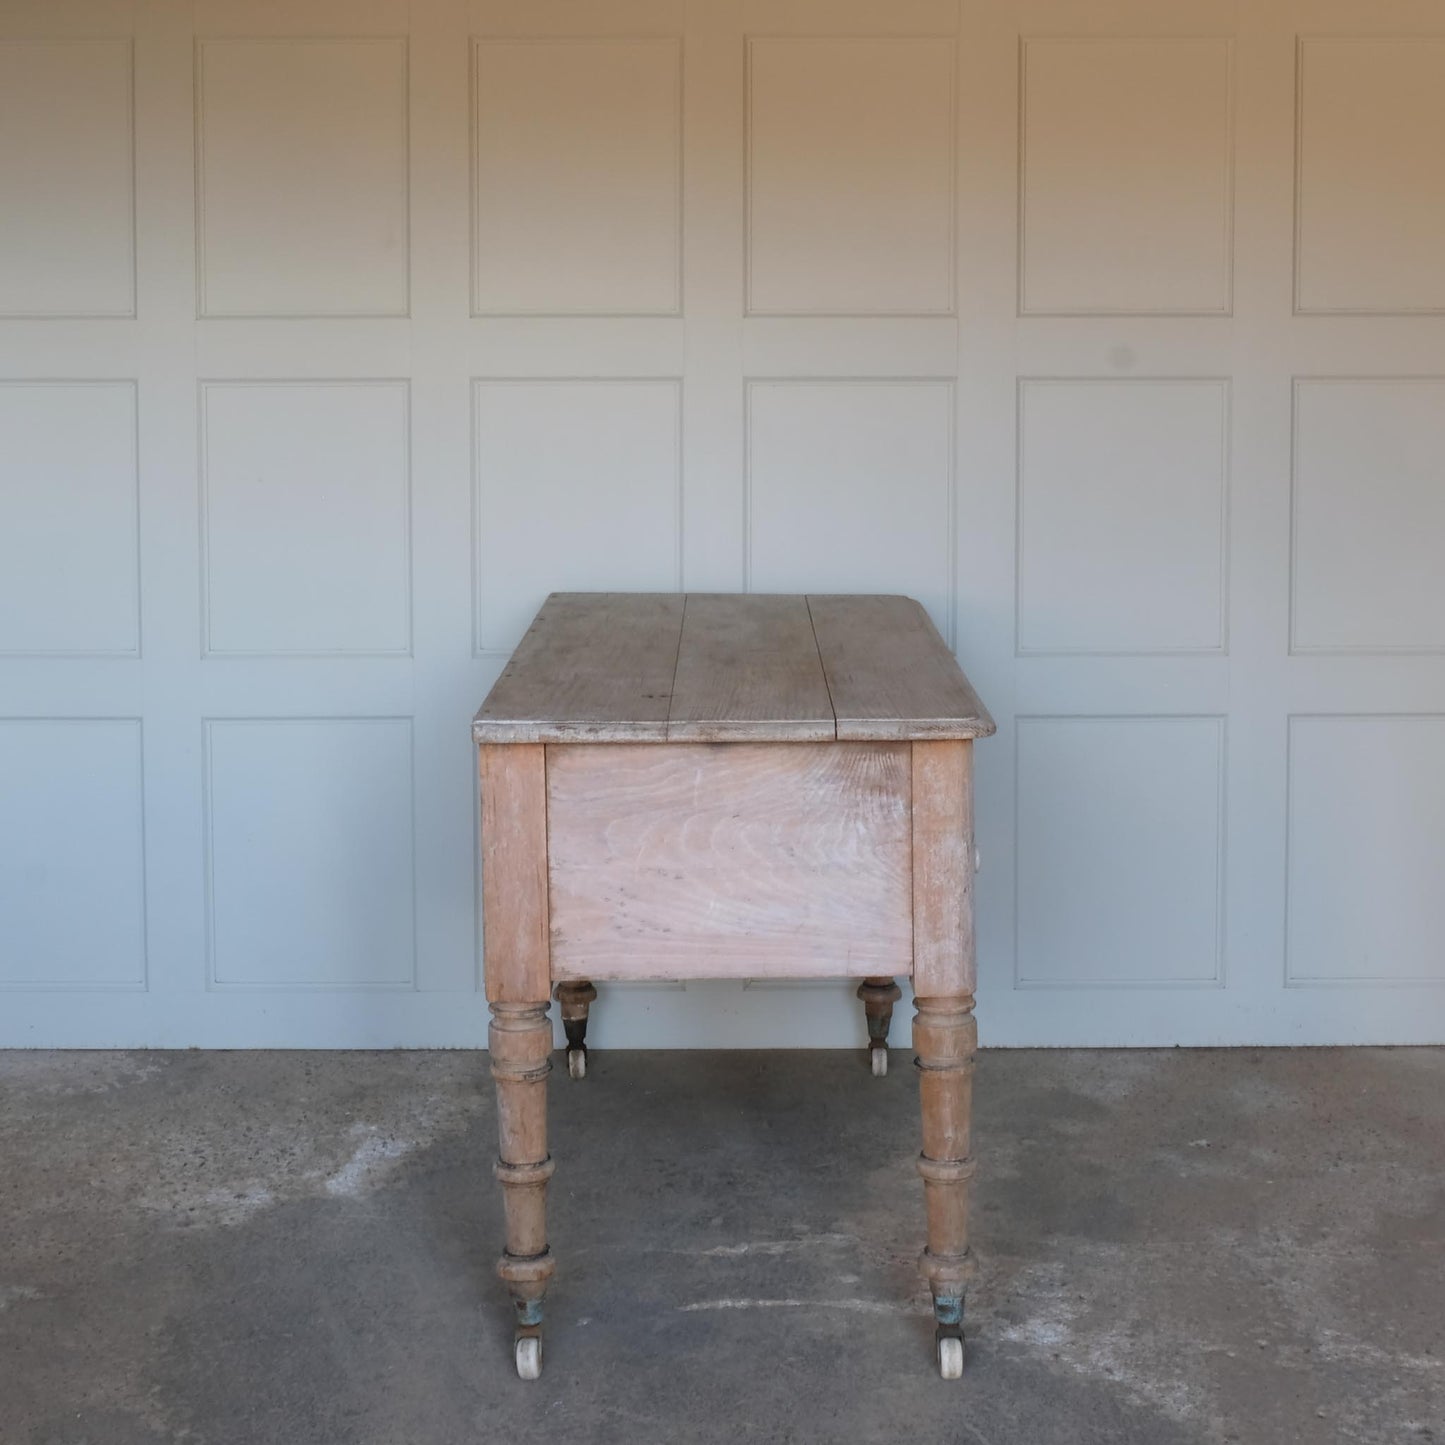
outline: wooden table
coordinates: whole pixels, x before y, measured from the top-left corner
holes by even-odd
[[[555,1167],[546,1147],[545,1092],[553,1040],[547,1010],[555,986],[567,1038],[569,1074],[585,1076],[587,1016],[597,980],[860,977],[874,1073],[883,1074],[897,976],[911,976],[915,998],[913,1041],[920,1081],[927,1243],[919,1263],[933,1296],[939,1369],[949,1379],[962,1372],[964,1291],[972,1271],[967,1231],[974,1020],[972,741],[995,727],[920,605],[904,596],[553,594],[544,605],[473,722],[480,763],[484,942],[491,1067],[496,1083],[506,1240],[499,1270],[516,1306],[516,1369],[525,1379],[539,1376],[544,1292],[555,1267],[545,1228],[545,1189]]]

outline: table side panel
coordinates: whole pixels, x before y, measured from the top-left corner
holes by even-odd
[[[819,652],[836,719],[836,736],[841,739],[967,738],[992,734],[994,723],[920,603],[906,596],[810,594],[807,599]]]
[[[684,608],[683,594],[555,593],[548,598],[475,717],[474,736],[478,743],[536,742],[564,738],[597,742],[665,739]]]
[[[834,715],[805,598],[800,595],[687,594],[668,730],[669,739],[681,741],[795,741],[833,739],[836,733]]]
[[[785,745],[673,743],[627,747],[549,745],[547,772],[552,971],[554,979],[657,979],[903,975],[911,972],[913,899],[910,752],[907,744],[802,743]]]

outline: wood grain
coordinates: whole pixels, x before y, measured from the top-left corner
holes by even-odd
[[[972,743],[964,739],[912,743],[913,897],[913,990],[918,997],[950,997],[973,993],[975,971],[973,903]]]
[[[548,905],[545,749],[541,744],[487,745],[479,749],[481,797],[481,852],[485,995],[489,1001],[545,1006],[549,998]]]
[[[972,995],[962,994],[950,998],[918,997],[912,1036],[919,1075],[923,1149],[916,1165],[924,1183],[928,1241],[918,1264],[936,1302],[961,1300],[975,1269],[969,1243],[969,1197],[974,1168],[971,1143],[972,1083],[977,1042]]]
[[[683,741],[793,741],[834,739],[834,716],[804,596],[688,594],[668,728],[668,739]]]
[[[905,596],[809,594],[807,601],[836,721],[836,736],[841,740],[952,738],[970,738],[991,735],[996,727],[921,604]]]
[[[852,977],[909,973],[912,954],[910,780],[908,745],[815,743],[720,746],[678,743],[621,748],[557,745],[548,748],[552,972],[557,979],[680,979],[710,977]]]
[[[475,718],[473,732],[477,743],[508,743],[564,740],[619,741],[665,739],[684,605],[682,594],[553,593],[545,602]]]
[[[895,741],[986,736],[995,726],[920,604],[904,596],[561,593],[549,597],[473,721],[478,743],[717,741]]]

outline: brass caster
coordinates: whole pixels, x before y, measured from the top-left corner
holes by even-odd
[[[587,1053],[585,1047],[567,1049],[567,1065],[569,1077],[574,1080],[585,1079],[586,1073]]]
[[[886,1047],[872,1047],[870,1051],[870,1062],[872,1075],[876,1078],[886,1077],[888,1070],[888,1052]]]

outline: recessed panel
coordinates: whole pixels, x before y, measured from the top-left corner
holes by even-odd
[[[1297,717],[1290,719],[1287,970],[1289,980],[1296,984],[1445,982],[1445,730],[1445,716],[1412,717]]]
[[[552,591],[664,591],[680,589],[680,387],[672,380],[629,381],[478,381],[475,385],[475,569],[476,640],[479,651],[512,649],[544,599]]]
[[[146,967],[141,731],[138,720],[24,720],[0,719],[0,801],[0,985],[134,987],[144,983]]]
[[[954,42],[942,39],[757,39],[750,40],[748,55],[747,306],[752,314],[946,314],[953,310],[954,116]]]
[[[1214,651],[1223,647],[1227,446],[1227,386],[1223,381],[1027,381],[1020,387],[1018,646],[1023,653],[1137,653]]]
[[[61,41],[0,41],[0,228],[0,316],[128,316],[135,313],[132,55],[129,40],[72,39]]]
[[[1445,311],[1445,69],[1445,37],[1416,37],[1393,39],[1307,39],[1300,42],[1296,302],[1300,311],[1401,313]]]
[[[785,745],[727,744],[549,745],[546,754],[552,976],[565,978],[848,977],[910,973],[913,965],[910,745],[796,742]]]
[[[206,724],[208,880],[212,983],[219,986],[404,986],[414,974],[412,771],[411,723],[406,718],[213,720]]]
[[[945,638],[952,637],[952,386],[942,381],[856,382],[754,381],[748,388],[748,585],[752,591],[903,593],[922,601]]]
[[[1445,570],[1441,564],[1441,538],[1445,536],[1445,486],[1442,482],[1442,460],[1445,456],[1445,378],[1425,379],[1300,380],[1296,386],[1293,504],[1294,552],[1292,646],[1297,651],[1432,651],[1445,649]]]
[[[344,382],[328,383],[208,383],[202,388],[207,649],[220,653],[404,653],[410,646],[409,572],[408,392],[403,382]]]
[[[1221,862],[1223,794],[1223,719],[1211,717],[1067,718],[1023,717],[1017,729],[1017,982],[1023,986],[1210,985],[1221,979]]]
[[[133,654],[139,649],[137,507],[136,392],[131,382],[61,383],[0,383],[0,653]]]
[[[407,45],[402,39],[211,39],[198,46],[198,219],[202,315],[209,316],[405,315],[408,307],[408,158]]]
[[[1026,41],[1023,52],[1021,306],[1024,313],[1225,313],[1231,308],[1231,45],[1224,39],[1079,39]]]
[[[481,41],[475,46],[474,309],[480,314],[669,314],[678,311],[680,296],[681,51],[679,41],[663,39]]]

